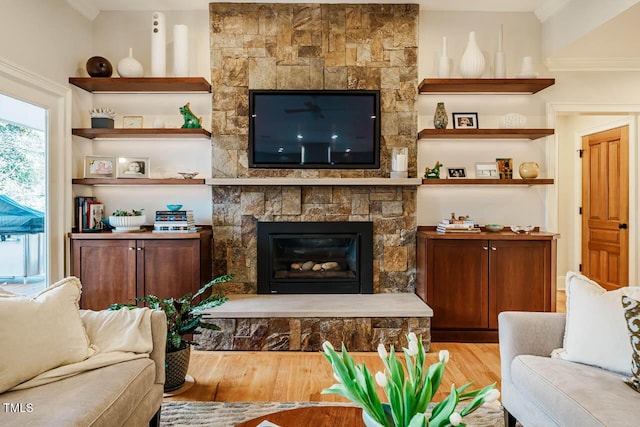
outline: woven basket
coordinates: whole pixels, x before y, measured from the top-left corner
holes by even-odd
[[[166,377],[164,387],[164,392],[168,392],[177,390],[184,384],[189,364],[190,354],[190,347],[188,344],[185,348],[177,351],[166,353],[165,372]]]

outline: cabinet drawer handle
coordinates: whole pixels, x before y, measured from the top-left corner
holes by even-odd
[[[130,247],[127,249],[131,250],[135,250],[135,247]]]
[[[144,249],[140,247],[139,247],[135,249],[138,251],[142,251]]]
[[[491,247],[491,250],[496,251],[497,249],[495,247]]]
[[[488,247],[486,246],[481,247],[484,249],[482,250],[488,250]]]

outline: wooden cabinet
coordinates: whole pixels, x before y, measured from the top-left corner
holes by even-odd
[[[72,271],[82,282],[81,308],[97,310],[106,308],[113,303],[122,302],[132,302],[133,298],[151,294],[162,298],[179,297],[188,292],[196,292],[202,284],[211,280],[211,230],[207,229],[194,233],[165,234],[148,232],[138,233],[71,233]]]
[[[497,342],[498,314],[507,310],[530,311],[555,311],[556,243],[557,235],[550,233],[535,233],[520,235],[509,232],[448,235],[421,228],[418,233],[417,250],[417,281],[416,292],[434,311],[431,326],[432,341]]]

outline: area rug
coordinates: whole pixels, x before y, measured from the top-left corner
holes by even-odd
[[[162,407],[160,427],[169,427],[195,426],[202,427],[233,427],[237,424],[267,414],[292,409],[311,406],[346,405],[350,404],[322,402],[186,402],[172,401],[163,403]],[[503,412],[499,405],[489,406],[485,405],[463,419],[468,427],[504,427]]]

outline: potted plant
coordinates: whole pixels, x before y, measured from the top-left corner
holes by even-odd
[[[109,225],[115,228],[114,232],[119,232],[136,231],[140,229],[140,226],[146,222],[146,216],[142,213],[144,209],[137,210],[133,209],[130,211],[120,209],[113,212],[109,219]]]
[[[216,325],[202,321],[202,312],[207,309],[219,306],[228,300],[224,294],[212,294],[204,298],[199,298],[215,284],[227,282],[233,279],[234,275],[224,275],[214,279],[202,287],[194,294],[188,293],[179,298],[173,298],[163,299],[153,295],[135,298],[135,300],[144,302],[152,309],[163,311],[167,318],[167,332],[165,369],[166,377],[164,388],[165,392],[177,390],[184,384],[189,362],[191,345],[199,345],[184,336],[201,333],[198,328],[213,330],[221,329]],[[131,308],[138,307],[132,304],[113,304],[109,309],[116,310],[124,307]]]

